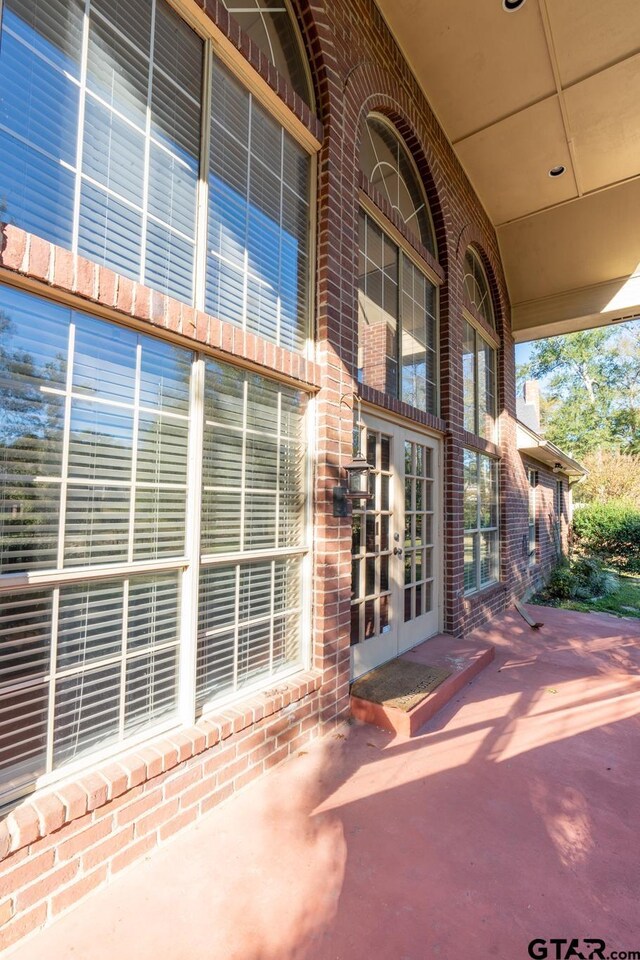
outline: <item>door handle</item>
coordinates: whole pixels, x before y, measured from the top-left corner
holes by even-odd
[[[402,548],[396,547],[393,550],[394,557],[395,556],[401,557],[403,554]]]

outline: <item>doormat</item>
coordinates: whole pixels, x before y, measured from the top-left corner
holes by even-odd
[[[369,672],[354,682],[351,689],[351,694],[358,698],[408,712],[424,699],[450,675],[451,671],[444,668],[431,666],[408,660],[396,659]]]

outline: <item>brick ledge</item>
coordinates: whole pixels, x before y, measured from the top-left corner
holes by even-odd
[[[88,773],[57,786],[47,787],[23,800],[0,823],[0,861],[19,850],[43,838],[104,805],[137,786],[180,764],[311,694],[320,688],[322,680],[320,671],[310,670],[277,684],[275,688],[254,695],[248,699],[202,717],[191,727],[179,729],[175,732],[144,744],[121,757],[108,760]]]
[[[6,222],[0,221],[0,280],[23,277],[47,295],[47,287],[85,301],[77,307],[91,313],[92,308],[116,320],[126,318],[149,327],[149,332],[160,336],[163,331],[178,339],[188,350],[203,348],[224,362],[243,361],[265,376],[276,373],[307,389],[318,389],[321,383],[319,365],[299,353],[273,343],[230,322],[209,314],[118,273]]]
[[[464,605],[467,610],[472,609],[478,603],[484,603],[501,595],[506,595],[507,591],[507,585],[503,580],[496,583],[490,584],[466,596],[463,601]]]

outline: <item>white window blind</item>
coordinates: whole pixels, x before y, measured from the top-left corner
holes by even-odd
[[[205,367],[203,476],[198,671],[198,695],[202,700],[220,692],[237,690],[258,674],[273,673],[300,660],[301,584],[300,556],[305,544],[306,401],[300,392],[249,373],[242,373],[227,365],[208,361]],[[238,562],[230,566],[218,563],[218,555],[238,553]],[[257,550],[271,555],[260,562],[250,560]]]
[[[0,116],[6,213],[10,221],[188,303],[193,297],[195,260],[196,202],[199,162],[203,41],[174,13],[165,0],[138,0],[126,3],[95,0],[44,3],[39,0],[7,0],[0,63],[4,110]]]
[[[307,335],[308,289],[309,157],[220,62],[213,60],[209,172],[209,207],[206,294],[205,305],[208,312],[228,319],[249,330],[290,349],[301,349]]]
[[[290,349],[301,350],[309,334],[309,227],[310,157],[211,53],[212,69],[205,78],[205,43],[164,0],[5,0],[0,55],[0,218],[185,302],[204,305],[209,312]],[[201,129],[210,130],[210,149],[205,157],[201,152]],[[203,87],[207,88],[210,116],[203,116]],[[209,200],[199,205],[199,188]]]
[[[261,377],[198,358],[189,351],[0,284],[0,790],[0,802],[69,763],[178,718],[181,669],[186,657],[197,659],[199,699],[230,693],[303,663],[301,573],[305,560],[306,435],[304,394]],[[198,567],[202,553],[198,618],[183,620],[188,571]],[[195,537],[200,518],[187,512],[189,484],[203,484],[202,544]],[[204,413],[204,442],[193,451],[193,422]]]

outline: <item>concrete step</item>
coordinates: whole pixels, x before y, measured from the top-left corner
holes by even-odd
[[[405,737],[412,737],[468,683],[493,660],[495,653],[494,645],[440,634],[425,641],[413,649],[402,655],[401,659],[411,660],[431,666],[443,667],[451,671],[451,675],[407,713],[395,707],[375,703],[351,696],[351,714],[356,720],[374,725]]]

